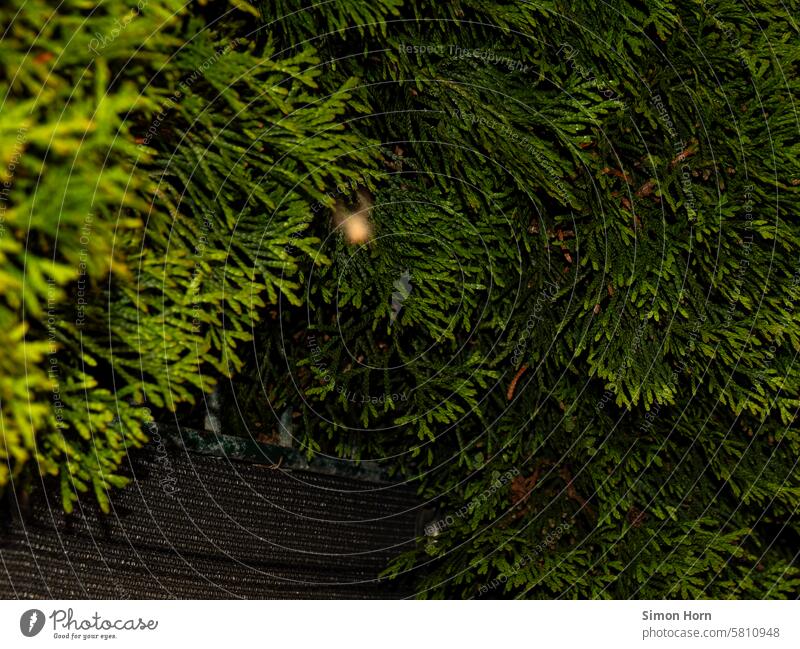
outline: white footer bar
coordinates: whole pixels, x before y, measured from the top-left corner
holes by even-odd
[[[0,602],[0,647],[84,647],[93,646],[145,648],[175,647],[231,649],[242,647],[326,647],[407,649],[492,647],[525,648],[552,647],[622,648],[633,647],[725,647],[729,649],[759,647],[800,647],[800,601],[627,601],[605,602],[600,601],[368,602],[308,601],[8,601]]]

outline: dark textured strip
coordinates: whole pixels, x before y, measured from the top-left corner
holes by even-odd
[[[87,497],[71,516],[62,513],[56,493],[39,494],[25,515],[15,514],[0,535],[0,597],[53,598],[334,598],[398,597],[406,594],[397,583],[377,580],[393,556],[414,546],[418,508],[414,493],[408,488],[304,471],[275,470],[248,463],[188,452],[185,448],[161,457],[151,452],[137,454],[130,464],[131,484],[113,496],[111,515],[102,515]]]

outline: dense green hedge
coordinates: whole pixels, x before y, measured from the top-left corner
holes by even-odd
[[[392,574],[415,568],[424,596],[619,597],[782,597],[797,591],[799,478],[796,415],[800,370],[794,361],[798,346],[800,147],[797,112],[799,38],[794,3],[619,3],[408,2],[385,21],[358,15],[358,1],[291,15],[300,2],[265,3],[266,23],[286,47],[308,40],[337,63],[322,79],[330,92],[354,75],[371,117],[353,122],[371,142],[380,141],[386,175],[375,186],[374,242],[359,248],[331,236],[322,249],[335,261],[309,277],[306,305],[281,309],[281,330],[263,330],[256,348],[261,374],[233,384],[249,432],[268,403],[278,415],[295,412],[295,433],[306,447],[348,457],[381,458],[436,506],[427,541],[392,567]],[[374,13],[393,4],[369,3]],[[287,359],[294,381],[284,381]],[[407,271],[409,287],[397,289]]]
[[[149,407],[180,410],[224,376],[226,422],[244,434],[269,438],[282,420],[307,452],[381,461],[399,478],[416,484],[434,513],[418,551],[404,555],[387,574],[413,570],[423,596],[494,597],[784,597],[797,593],[800,486],[797,430],[800,269],[800,135],[797,114],[800,44],[796,2],[527,2],[340,0],[300,11],[301,2],[264,2],[258,22],[243,2],[199,6],[149,2],[128,24],[113,26],[120,14],[75,4],[49,21],[45,3],[16,2],[0,11],[10,25],[0,57],[5,102],[0,120],[6,170],[16,137],[22,138],[4,205],[0,279],[0,413],[9,473],[23,479],[32,467],[61,476],[67,506],[75,489],[93,485],[102,503],[127,447],[143,442]],[[347,238],[347,212],[360,209],[369,221],[373,237],[363,245]]]

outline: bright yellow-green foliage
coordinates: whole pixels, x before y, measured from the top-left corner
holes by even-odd
[[[260,306],[281,294],[298,303],[299,258],[316,256],[316,239],[304,233],[311,216],[309,203],[322,199],[324,188],[348,178],[344,163],[366,159],[366,154],[348,154],[359,142],[337,119],[349,99],[346,86],[327,98],[317,93],[318,61],[309,47],[290,56],[277,56],[270,45],[239,37],[255,10],[241,2],[205,6],[205,20],[177,1],[107,3],[65,2],[56,10],[41,0],[14,0],[0,8],[0,24],[9,26],[0,43],[0,139],[2,186],[0,210],[0,489],[14,478],[22,485],[37,473],[59,476],[65,508],[70,509],[78,491],[93,489],[101,505],[107,506],[107,488],[125,483],[117,470],[129,448],[143,444],[151,407],[173,409],[213,386],[215,377],[241,366],[235,346],[248,339]]]

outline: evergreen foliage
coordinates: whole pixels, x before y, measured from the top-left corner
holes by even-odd
[[[798,434],[800,251],[800,140],[796,103],[800,86],[798,2],[506,2],[397,0],[263,3],[258,13],[242,1],[201,7],[152,2],[86,64],[92,34],[109,34],[115,16],[76,3],[50,23],[45,3],[15,1],[0,11],[10,26],[1,49],[3,168],[20,124],[28,126],[4,214],[0,277],[0,420],[8,468],[0,466],[0,482],[38,472],[60,476],[67,508],[77,491],[93,486],[102,504],[128,448],[142,443],[152,417],[143,405],[171,411],[196,403],[225,375],[227,424],[253,437],[290,420],[296,445],[311,453],[380,461],[400,479],[413,483],[435,513],[425,538],[387,570],[389,577],[412,572],[426,597],[793,597],[800,587]],[[374,237],[365,243],[349,242],[335,216],[348,209],[366,209]],[[56,358],[63,412],[54,407],[50,360]],[[94,215],[88,245],[81,239],[87,213]],[[88,288],[85,309],[76,298],[82,280]]]
[[[67,3],[55,15],[45,2],[18,0],[2,7],[3,24],[9,25],[2,54],[2,134],[6,188],[0,249],[0,345],[0,400],[2,432],[0,483],[30,480],[32,461],[39,473],[59,477],[65,507],[70,510],[79,492],[92,488],[103,508],[108,506],[107,488],[126,483],[118,468],[129,448],[141,445],[155,426],[151,406],[165,412],[190,402],[241,365],[236,344],[249,339],[260,308],[282,295],[297,305],[302,281],[300,260],[316,258],[316,239],[305,231],[312,216],[307,207],[332,183],[344,181],[367,156],[352,151],[357,139],[338,121],[349,101],[347,83],[335,95],[323,96],[318,92],[319,61],[312,48],[277,58],[273,48],[248,39],[244,13],[220,5],[218,16],[196,17],[180,2],[106,4],[91,12],[82,2]],[[293,256],[283,250],[290,240],[297,249]]]
[[[375,187],[374,242],[354,249],[335,236],[323,248],[334,261],[308,280],[307,306],[280,311],[281,333],[265,329],[259,338],[260,383],[235,383],[234,392],[251,413],[288,406],[303,414],[293,429],[304,447],[353,458],[383,458],[403,477],[418,482],[428,504],[438,507],[429,537],[388,572],[416,571],[423,596],[610,597],[781,597],[797,592],[798,495],[797,450],[798,256],[798,30],[790,7],[766,1],[749,11],[739,3],[486,3],[405,3],[396,18],[391,4],[371,3],[375,24],[356,14],[355,3],[324,4],[293,19],[301,3],[264,4],[266,26],[278,26],[285,46],[309,41],[334,63],[323,79],[329,91],[358,76],[360,97],[372,116],[353,122],[368,142],[381,142],[385,174]],[[397,318],[389,317],[397,280],[407,269],[411,287]],[[352,8],[350,29],[331,29],[344,6]],[[294,381],[280,382],[288,364]]]

